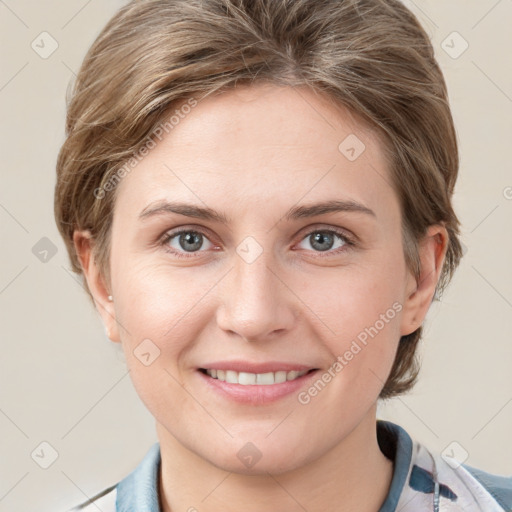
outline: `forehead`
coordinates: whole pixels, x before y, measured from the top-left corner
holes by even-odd
[[[374,139],[375,134],[348,110],[324,94],[304,87],[282,87],[272,84],[264,83],[250,86],[245,85],[208,97],[203,100],[186,115],[172,131],[167,138],[167,148],[182,146],[194,147],[198,145],[222,152],[227,141],[240,142],[240,146],[234,145],[228,148],[230,154],[242,151],[245,155],[250,146],[260,149],[270,147],[284,152],[287,148],[317,151],[328,148],[336,150],[334,154],[337,155],[340,135],[356,134],[362,139]]]
[[[328,195],[341,199],[347,198],[376,206],[390,199],[393,194],[381,144],[375,133],[360,122],[348,111],[328,98],[305,88],[280,87],[266,84],[242,87],[209,97],[174,118],[178,121],[174,126],[120,183],[118,193],[119,206],[142,209],[151,201],[177,199],[194,201],[225,205],[227,199],[232,206],[249,207],[255,202],[272,198],[276,204],[296,203],[303,197],[308,200],[323,199]]]

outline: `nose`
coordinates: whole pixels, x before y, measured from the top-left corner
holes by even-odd
[[[234,256],[234,267],[223,281],[221,289],[222,300],[217,312],[217,323],[220,328],[231,334],[235,334],[247,341],[262,341],[274,338],[278,335],[287,332],[292,328],[297,316],[297,308],[298,300],[287,285],[282,271],[273,258],[271,251],[263,251],[256,259],[250,263],[242,258],[237,252]]]

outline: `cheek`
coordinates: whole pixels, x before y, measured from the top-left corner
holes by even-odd
[[[200,300],[204,292],[202,287],[190,286],[190,280],[183,279],[178,272],[171,272],[161,266],[135,265],[118,266],[118,273],[116,305],[116,318],[123,327],[121,331],[121,338],[127,366],[135,389],[147,408],[156,416],[168,407],[170,402],[178,409],[185,407],[187,402],[187,396],[182,387],[186,380],[186,375],[182,374],[180,364],[199,337],[201,311]]]
[[[207,293],[219,279],[218,272],[201,273],[201,277],[194,278],[193,273],[200,274],[190,269],[170,268],[169,265],[140,263],[118,265],[117,286],[119,301],[116,300],[116,318],[123,326],[121,337],[125,358],[137,391],[148,407],[152,409],[149,401],[159,401],[162,396],[173,396],[174,404],[187,397],[181,397],[180,385],[184,385],[193,362],[189,356],[201,338],[201,333],[214,314],[211,308],[211,296]],[[143,365],[151,360],[149,368]],[[151,390],[159,389],[157,396]]]
[[[205,283],[203,272],[200,279],[189,269],[172,268],[168,265],[160,263],[149,263],[141,260],[132,264],[128,261],[118,267],[117,278],[117,286],[119,298],[119,306],[116,310],[119,314],[119,319],[129,325],[138,336],[145,333],[160,338],[166,333],[171,336],[174,330],[182,328],[181,324],[184,319],[187,324],[186,317],[200,302],[209,286]]]
[[[338,360],[339,364],[333,371],[339,378],[334,379],[339,393],[356,397],[368,396],[378,393],[384,384],[391,369],[400,337],[400,323],[402,306],[401,283],[397,267],[397,259],[380,255],[373,264],[362,267],[349,267],[337,269],[326,278],[315,279],[315,288],[305,286],[301,291],[304,301],[320,320],[315,322],[319,327],[316,337],[321,339],[331,355],[333,362]],[[311,322],[315,321],[311,314]]]
[[[352,264],[336,268],[320,269],[299,284],[298,279],[294,289],[306,307],[302,307],[306,313],[309,309],[311,318],[316,317],[321,320],[327,334],[339,340],[346,341],[356,338],[361,333],[360,337],[364,342],[364,333],[375,325],[378,331],[391,331],[398,322],[399,313],[402,308],[402,285],[396,263],[390,256],[387,261],[384,254],[376,254],[373,262],[369,259],[363,264]]]

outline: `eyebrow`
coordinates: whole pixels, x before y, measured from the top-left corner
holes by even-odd
[[[228,224],[230,220],[223,212],[219,212],[207,207],[200,207],[195,205],[179,202],[158,201],[144,208],[139,216],[139,220],[144,220],[150,217],[171,213],[199,219],[214,221],[224,224]],[[289,209],[283,217],[288,221],[312,217],[325,214],[339,212],[362,213],[376,218],[375,212],[364,205],[352,200],[332,200],[308,205],[296,206]]]

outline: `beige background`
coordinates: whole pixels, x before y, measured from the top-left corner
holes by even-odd
[[[53,219],[53,194],[56,156],[64,137],[65,89],[101,28],[124,1],[75,0],[59,1],[0,0],[1,67],[0,82],[2,179],[0,193],[0,213],[2,241],[0,287],[2,354],[0,361],[0,510],[52,512],[69,508],[129,474],[156,439],[153,420],[136,395],[117,347],[109,341],[77,278],[70,273],[68,259]],[[422,344],[423,364],[420,382],[411,394],[394,400],[379,409],[380,417],[401,424],[411,435],[437,451],[450,450],[457,441],[456,454],[467,454],[466,463],[494,473],[512,474],[512,270],[512,174],[510,169],[512,78],[510,66],[512,5],[511,0],[417,0],[406,2],[428,30],[447,81],[460,143],[462,163],[454,205],[463,225],[463,241],[468,251],[442,302],[431,307],[426,324],[426,335]],[[31,456],[45,440],[59,455],[48,469],[41,468]],[[59,43],[54,53],[44,60],[31,48],[32,42],[39,43],[45,30]],[[44,263],[34,254],[46,236],[58,251]],[[454,59],[443,48],[455,55],[465,44],[453,31],[458,32],[470,47]]]

